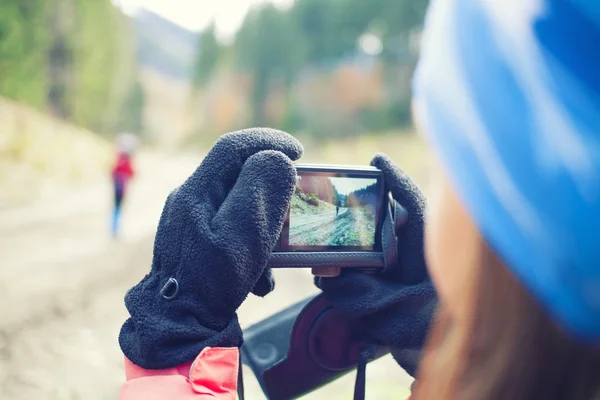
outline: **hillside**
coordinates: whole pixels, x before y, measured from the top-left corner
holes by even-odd
[[[129,15],[137,43],[137,57],[140,68],[139,77],[144,93],[144,109],[143,113],[144,135],[147,143],[151,143],[160,147],[173,148],[190,131],[191,121],[189,105],[189,95],[190,91],[189,80],[197,49],[197,33],[187,30],[152,12],[144,9],[140,9]]]
[[[24,105],[10,101],[0,97],[0,209],[31,202],[38,199],[59,194],[66,187],[94,182],[105,179],[112,154],[110,143],[94,133],[59,120]]]
[[[197,34],[169,21],[150,11],[141,9],[131,17],[138,43],[138,60],[143,68],[154,70],[169,77],[184,80],[189,79],[197,50]]]

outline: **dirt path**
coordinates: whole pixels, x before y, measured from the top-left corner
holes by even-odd
[[[332,237],[335,233],[335,228],[334,223],[336,219],[336,214],[335,209],[326,209],[316,214],[310,215],[293,215],[290,222],[290,226],[289,241],[291,245],[314,245],[330,243]],[[345,213],[342,210],[341,214]]]
[[[200,159],[192,156],[174,158],[155,154],[146,154],[138,160],[139,175],[131,191],[125,213],[123,236],[115,241],[109,235],[110,186],[108,181],[98,183],[53,201],[0,212],[0,364],[0,399],[115,400],[123,379],[122,358],[117,342],[118,331],[126,316],[122,300],[125,291],[148,271],[151,259],[153,234],[164,200],[169,192],[193,171]],[[240,309],[240,320],[243,326],[254,323],[276,311],[315,292],[311,278],[306,271],[277,271],[277,291],[264,299],[252,297]],[[368,399],[402,398],[410,381],[390,358],[379,361],[369,369]],[[351,399],[353,376],[352,374],[307,397],[311,399]],[[248,399],[263,398],[250,370],[245,370]]]
[[[369,221],[364,211],[360,209],[342,208],[337,215],[335,209],[331,210],[319,210],[319,213],[310,215],[294,215],[291,217],[289,234],[289,244],[293,246],[343,245],[348,246],[368,245],[373,243],[374,235],[374,229],[370,231],[369,226],[374,226],[374,221]]]

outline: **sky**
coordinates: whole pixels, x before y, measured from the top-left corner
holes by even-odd
[[[141,7],[145,8],[157,14],[190,30],[197,31],[202,29],[214,19],[219,39],[226,41],[230,41],[242,22],[244,17],[250,8],[262,3],[270,2],[283,7],[291,5],[292,0],[112,0],[127,13],[132,14]]]
[[[336,189],[340,194],[344,195],[366,187],[377,182],[377,179],[367,178],[352,178],[334,177],[329,178]]]

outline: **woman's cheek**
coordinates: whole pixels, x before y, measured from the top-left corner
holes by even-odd
[[[425,247],[428,269],[441,301],[450,312],[454,313],[460,305],[461,293],[468,289],[469,281],[473,271],[477,267],[480,245],[480,238],[477,230],[445,178],[440,178],[437,183],[435,190],[431,195],[428,222],[425,233]]]
[[[444,210],[441,208],[443,203],[441,182],[436,182],[434,186],[434,191],[430,194],[427,220],[427,224],[425,228],[425,254],[429,273],[438,293],[441,301],[445,302],[448,297],[447,279],[447,275],[449,275],[448,264],[444,267],[444,231],[443,222]]]

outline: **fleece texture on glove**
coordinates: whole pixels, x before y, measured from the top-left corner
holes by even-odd
[[[146,369],[160,369],[173,367],[193,360],[204,347],[236,347],[242,344],[242,334],[235,311],[251,291],[264,296],[274,288],[270,272],[265,270],[268,258],[280,234],[296,181],[296,172],[292,162],[302,155],[302,145],[287,133],[270,129],[255,128],[224,135],[219,139],[198,168],[186,182],[168,196],[157,230],[151,271],[125,295],[125,304],[131,316],[122,327],[119,340],[123,352],[132,362]],[[164,298],[161,291],[172,277],[179,285],[177,295],[171,300]],[[166,295],[174,294],[176,286],[172,283],[167,288]]]
[[[371,164],[383,171],[387,190],[391,192],[394,199],[406,209],[408,216],[406,223],[397,230],[399,262],[395,267],[382,273],[374,275],[348,270],[335,278],[318,278],[317,284],[336,307],[350,316],[363,320],[365,329],[377,340],[386,345],[391,346],[394,358],[413,377],[416,373],[421,353],[437,304],[437,296],[427,271],[424,256],[424,231],[426,204],[423,194],[416,184],[385,155],[377,154]]]

